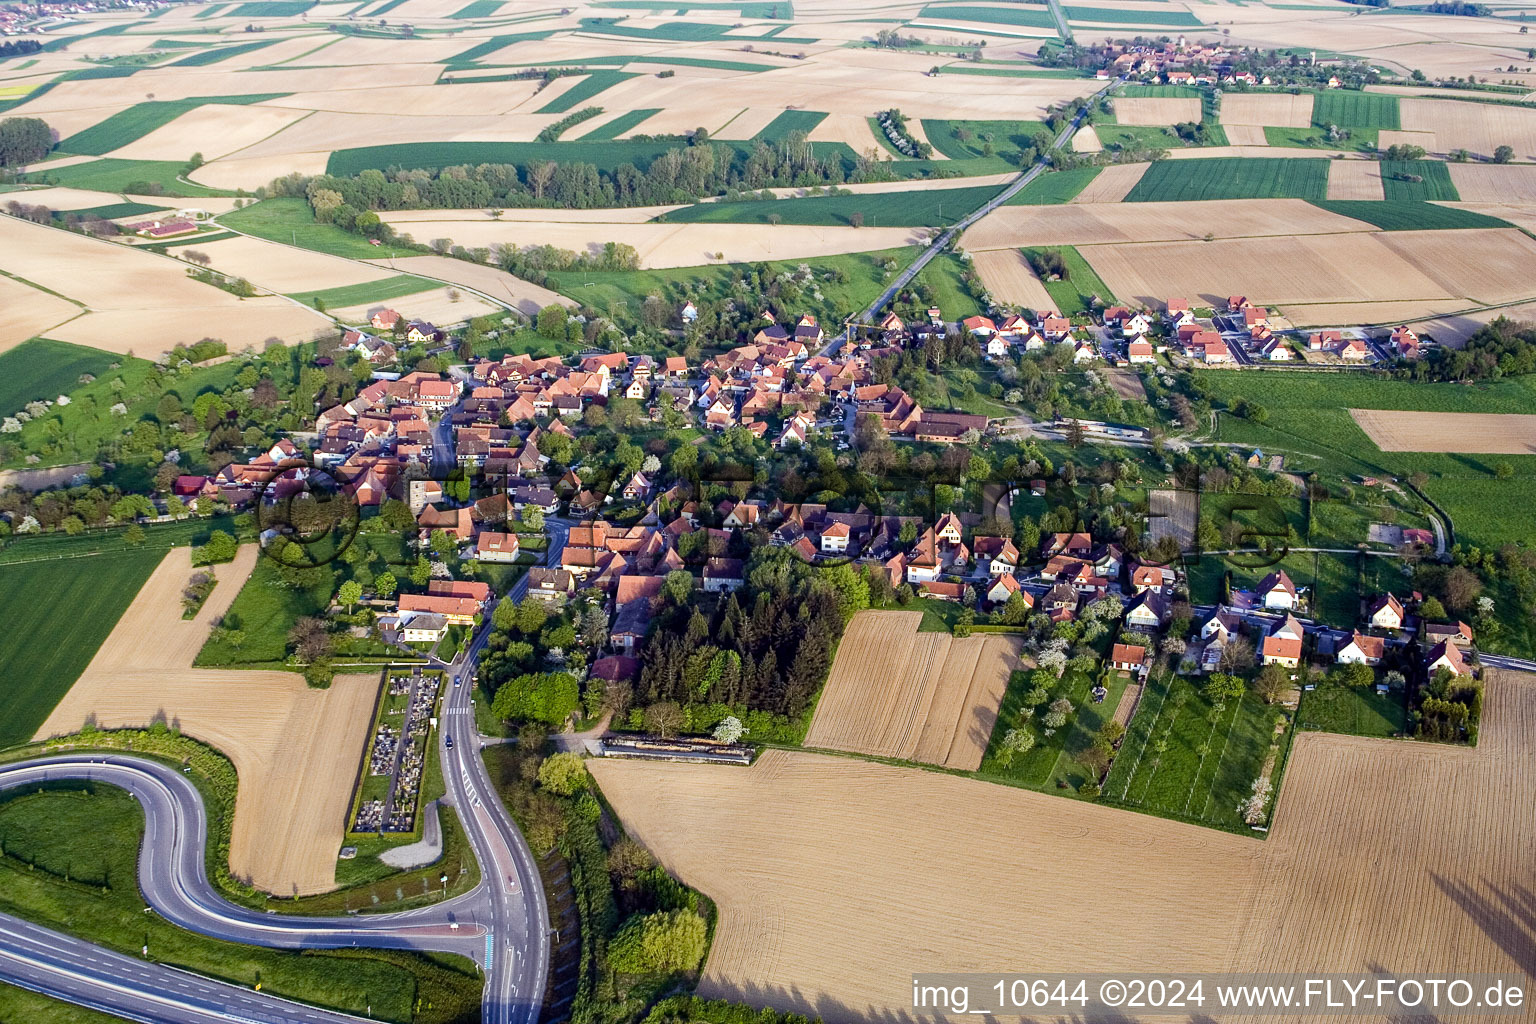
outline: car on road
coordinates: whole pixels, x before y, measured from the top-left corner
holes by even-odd
[[[451,750],[453,747],[453,740],[451,736],[445,736],[445,747]]]

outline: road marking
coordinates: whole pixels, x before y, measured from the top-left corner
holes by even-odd
[[[488,974],[491,972],[494,960],[494,934],[487,933],[486,940],[485,969]]]

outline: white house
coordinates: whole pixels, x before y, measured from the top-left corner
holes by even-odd
[[[1266,576],[1257,589],[1265,608],[1272,610],[1294,610],[1297,606],[1297,588],[1283,569]]]
[[[1366,635],[1355,631],[1349,641],[1336,650],[1335,659],[1338,664],[1362,664],[1372,666],[1379,664],[1385,651],[1385,638]]]
[[[1390,592],[1376,599],[1371,606],[1369,613],[1369,622],[1376,628],[1397,630],[1402,628],[1404,622],[1405,614],[1403,606]]]

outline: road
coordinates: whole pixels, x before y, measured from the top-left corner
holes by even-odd
[[[1109,83],[1090,97],[1088,105],[1060,130],[1049,148],[1039,155],[1035,163],[989,201],[948,228],[925,248],[909,266],[898,275],[894,282],[857,317],[856,323],[867,324],[941,252],[968,227],[1006,203],[1046,170],[1049,155],[1062,149],[1080,126],[1086,113],[1099,98],[1126,80],[1122,77]],[[818,354],[829,357],[834,355],[854,330],[850,326],[842,333],[831,338]],[[1060,18],[1058,7],[1053,0],[1052,8]]]

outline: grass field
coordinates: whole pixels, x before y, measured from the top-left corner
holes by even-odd
[[[584,135],[577,136],[582,141],[603,140],[614,140],[624,133],[634,129],[651,116],[660,112],[660,108],[650,108],[630,111],[604,124]]]
[[[1128,149],[1179,149],[1186,145],[1171,128],[1142,125],[1096,124],[1094,130],[1103,148],[1112,151]],[[1202,145],[1209,146],[1226,146],[1229,141],[1223,127],[1216,123],[1207,123]]]
[[[971,159],[995,156],[1011,157],[1030,146],[1035,135],[1049,132],[1044,123],[1035,121],[1007,120],[994,121],[951,119],[923,119],[922,126],[925,134],[935,149],[952,159]]]
[[[194,97],[185,100],[144,102],[135,104],[82,131],[61,140],[58,145],[59,152],[101,156],[134,142],[197,107],[210,104],[246,105],[281,97],[283,93]]]
[[[46,183],[85,190],[118,193],[133,191],[170,197],[200,198],[233,195],[228,191],[202,186],[180,178],[185,164],[173,161],[150,161],[105,158],[64,167],[45,167],[24,177],[30,183]]]
[[[992,198],[1000,190],[998,186],[974,186],[965,188],[873,193],[788,199],[701,203],[665,214],[660,219],[670,223],[697,222],[771,224],[770,217],[777,217],[781,223],[791,225],[849,225],[854,214],[861,214],[865,227],[938,226],[952,223]]]
[[[112,220],[120,218],[150,214],[168,209],[168,207],[131,202],[122,202],[113,204],[57,212],[56,216],[60,218],[71,216],[84,218],[93,217]]]
[[[448,966],[448,960],[353,949],[340,954],[273,950],[218,941],[178,928],[156,915],[146,915],[136,882],[138,851],[144,818],[136,801],[124,791],[104,785],[61,783],[42,791],[13,792],[0,801],[0,837],[6,853],[0,859],[0,907],[19,916],[84,937],[136,957],[147,944],[150,959],[250,987],[259,982],[263,991],[361,1015],[401,1022],[447,1022],[478,1000],[478,979]]]
[[[1312,122],[1319,126],[1331,124],[1350,129],[1358,128],[1400,130],[1398,97],[1394,95],[1340,90],[1327,90],[1314,95]]]
[[[802,110],[786,110],[778,115],[754,136],[754,140],[760,140],[771,144],[785,138],[790,132],[799,131],[808,134],[812,131],[829,115],[825,112]]]
[[[115,360],[112,355],[90,348],[44,339],[33,339],[0,354],[0,413],[7,415],[32,400],[50,400],[79,388],[79,377],[86,374],[100,376]]]
[[[326,308],[344,307],[384,301],[440,287],[439,282],[402,274],[374,281],[316,291],[290,294],[289,297],[314,307],[318,298]]]
[[[1483,228],[1508,228],[1513,226],[1509,222],[1481,213],[1414,200],[1379,201],[1357,200],[1313,200],[1314,205],[1338,214],[1372,224],[1387,231]]]
[[[1399,687],[1381,696],[1372,688],[1362,689],[1323,680],[1315,689],[1302,693],[1297,718],[1298,728],[1354,735],[1389,737],[1405,733],[1407,723],[1406,692]]]
[[[1191,86],[1173,85],[1155,85],[1127,84],[1121,88],[1117,94],[1128,97],[1169,98],[1202,98],[1202,91]]]
[[[1182,677],[1159,674],[1151,677],[1104,786],[1104,801],[1156,814],[1236,831],[1247,831],[1237,808],[1263,768],[1280,710],[1265,706],[1250,693],[1219,711]]]
[[[1008,205],[1055,205],[1070,202],[1100,173],[1102,167],[1091,166],[1062,171],[1043,173],[1008,201]]]
[[[1092,309],[1091,299],[1096,296],[1105,304],[1113,303],[1116,299],[1101,279],[1082,257],[1074,246],[1051,246],[1047,247],[1027,247],[1022,250],[1027,258],[1037,253],[1059,253],[1062,257],[1069,275],[1065,280],[1053,281],[1042,280],[1042,284],[1058,306],[1058,311],[1068,317]]]
[[[1450,176],[1448,166],[1440,161],[1419,160],[1415,161],[1382,161],[1381,168],[1384,196],[1387,201],[1457,201],[1461,198]],[[1411,177],[1423,179],[1419,181],[1406,180]]]
[[[962,318],[985,312],[968,290],[962,277],[964,267],[958,255],[953,252],[943,252],[934,258],[919,274],[915,281],[933,288],[933,301],[949,316]],[[989,415],[998,415],[998,411],[991,411]],[[966,411],[979,411],[973,408]]]
[[[920,18],[948,22],[960,21],[978,23],[1055,29],[1055,23],[1047,7],[993,6],[984,6],[957,4],[931,4],[921,9]]]
[[[1366,152],[1374,151],[1377,146],[1379,137],[1377,130],[1370,128],[1349,128],[1350,136],[1346,139],[1329,139],[1324,128],[1313,125],[1304,127],[1288,126],[1265,126],[1263,130],[1267,144],[1272,147],[1287,147]]]
[[[282,585],[274,562],[269,558],[260,558],[225,617],[226,623],[235,623],[246,636],[239,649],[211,637],[198,655],[195,664],[207,666],[273,665],[285,662],[287,632],[300,617],[321,614],[327,607],[334,592],[330,572],[325,572],[321,583],[311,588],[290,588]]]
[[[335,225],[316,222],[306,200],[296,197],[281,197],[266,200],[220,216],[220,223],[230,228],[260,238],[291,244],[321,252],[357,259],[372,259],[413,254],[395,250],[387,245],[373,246],[364,237],[347,232]]]
[[[1032,714],[1022,707],[1022,699],[1031,687],[1027,672],[1015,672],[1004,695],[996,724],[978,776],[1066,796],[1076,796],[1076,789],[1088,780],[1086,772],[1074,758],[1092,745],[1094,734],[1113,716],[1129,680],[1123,673],[1111,673],[1108,683],[1109,692],[1103,702],[1095,704],[1090,697],[1095,677],[1085,673],[1067,672],[1051,690],[1049,700]],[[999,757],[1002,740],[1010,728],[1032,728],[1037,736],[1036,747],[1005,764]],[[1066,725],[1049,736],[1044,735],[1039,719],[1050,702],[1059,698],[1068,699],[1076,709]]]
[[[539,109],[537,113],[565,113],[577,108],[585,101],[613,86],[638,75],[632,73],[605,69],[593,71],[585,75],[582,81]]]
[[[122,1018],[100,1013],[60,1001],[14,986],[0,984],[0,1020],[13,1021],[25,1021],[29,1024],[120,1024]]]
[[[608,171],[623,163],[632,163],[642,170],[676,143],[617,140],[598,145],[576,141],[547,143],[529,142],[460,142],[388,144],[339,150],[332,153],[327,164],[328,174],[352,176],[366,169],[410,168],[435,169],[459,164],[504,163],[523,165],[539,160],[584,161]]]
[[[163,556],[165,548],[146,544],[143,549],[88,557],[0,565],[0,616],[7,622],[10,641],[0,647],[0,679],[5,679],[4,715],[0,717],[0,748],[28,740],[79,676]]]
[[[1314,200],[1327,198],[1328,161],[1320,158],[1222,158],[1159,161],[1152,164],[1126,197],[1127,202],[1184,201],[1250,198],[1298,198]]]

